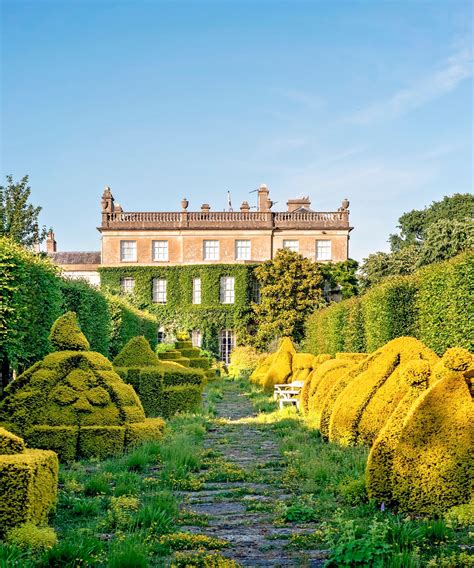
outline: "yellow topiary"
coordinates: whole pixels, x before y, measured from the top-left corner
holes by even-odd
[[[292,373],[292,360],[296,351],[290,338],[286,337],[281,340],[278,350],[276,352],[269,369],[263,380],[262,386],[268,391],[273,390],[274,385],[287,383]]]
[[[356,353],[346,352],[337,352],[335,356],[336,359],[349,359],[358,362],[362,361],[367,358],[368,354],[366,353],[362,353],[358,352]]]
[[[273,361],[277,353],[270,353],[267,357],[263,358],[256,368],[250,376],[250,381],[255,384],[262,385],[264,384],[265,377],[270,369]]]
[[[58,460],[55,452],[44,450],[35,450],[25,449],[23,441],[2,428],[0,434],[1,441],[0,448],[0,537],[4,536],[9,530],[25,523],[44,523],[47,519],[47,515],[54,505],[57,497],[58,469]],[[18,448],[18,452],[13,451]]]
[[[300,399],[301,404],[300,406],[302,411],[305,416],[308,412],[308,407],[309,393],[314,374],[320,365],[326,361],[332,359],[332,355],[326,354],[320,354],[313,357],[312,370],[306,378],[301,392]]]
[[[400,337],[391,341],[369,356],[367,360],[368,366],[338,395],[331,417],[329,431],[329,440],[345,446],[359,444],[371,445],[373,441],[409,388],[405,381],[400,379],[400,365],[404,365],[411,360],[423,359],[433,363],[437,360],[437,355],[414,337]]]
[[[22,435],[31,447],[56,450],[62,460],[68,461],[80,456],[87,457],[104,457],[122,452],[126,444],[126,430],[129,424],[145,422],[145,414],[139,399],[132,387],[124,383],[107,359],[99,353],[82,350],[68,350],[52,353],[9,384],[5,390],[6,397],[0,402],[0,414],[4,423],[16,433]],[[80,330],[73,327],[73,318],[68,317],[67,322],[74,344],[79,344]],[[64,329],[64,315],[52,326],[56,331]],[[57,346],[66,345],[65,340],[56,341]]]
[[[406,381],[408,389],[389,419],[379,433],[372,446],[369,455],[366,468],[366,483],[369,497],[380,503],[390,504],[392,500],[392,473],[394,453],[402,432],[405,419],[411,408],[421,395],[427,389],[431,374],[429,362],[422,360],[414,360],[406,364],[400,372],[401,379]]]
[[[313,374],[311,384],[308,395],[308,414],[316,428],[320,428],[321,417],[325,402],[333,387],[345,373],[356,365],[356,361],[349,359],[338,358],[329,360],[319,366]]]
[[[295,353],[292,358],[292,373],[287,382],[300,381],[305,381],[309,375],[312,371],[315,357],[313,354],[305,353]]]
[[[472,396],[468,383],[474,372],[473,356],[465,350],[449,350],[433,370],[433,376],[439,379],[432,384],[413,405],[405,420],[394,454],[392,476],[392,497],[401,511],[434,515],[441,514],[451,507],[470,502],[474,493],[473,459],[474,433],[474,412]],[[456,368],[461,370],[452,370],[454,360]]]

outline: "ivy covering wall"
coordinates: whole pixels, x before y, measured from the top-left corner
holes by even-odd
[[[470,251],[445,262],[436,263],[422,269],[410,276],[389,278],[371,289],[365,294],[330,306],[314,313],[307,319],[304,349],[312,353],[361,352],[372,352],[396,337],[411,336],[418,338],[441,356],[448,347],[459,346],[474,351],[474,252]]]
[[[140,308],[145,308],[156,316],[159,326],[172,333],[183,330],[200,330],[202,335],[202,347],[217,354],[218,350],[219,331],[223,329],[234,329],[237,335],[237,343],[245,337],[250,311],[254,265],[219,264],[215,265],[171,266],[137,266],[103,267],[99,269],[102,288],[116,294],[121,292],[120,282],[122,278],[135,278],[134,301]],[[233,304],[223,304],[220,300],[220,287],[221,277],[235,277],[235,300]],[[167,280],[167,299],[166,304],[153,303],[153,282],[155,278]],[[201,279],[201,304],[193,304],[193,281],[196,277]]]

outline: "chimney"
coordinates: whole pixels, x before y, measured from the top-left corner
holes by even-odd
[[[309,197],[303,197],[295,199],[291,199],[287,201],[288,212],[292,212],[300,208],[305,208],[309,209],[311,204]]]
[[[247,213],[250,211],[250,207],[248,202],[247,201],[243,201],[240,207],[240,211],[243,213]]]
[[[54,232],[50,229],[47,235],[46,244],[46,250],[48,254],[49,254],[53,253],[57,251],[57,244],[54,237]]]
[[[210,211],[210,205],[205,203],[201,205],[201,212],[204,213],[209,213]]]
[[[266,212],[270,210],[272,203],[269,199],[269,192],[268,188],[265,184],[261,184],[258,190],[258,211],[262,212]]]

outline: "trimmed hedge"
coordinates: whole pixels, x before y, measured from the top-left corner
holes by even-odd
[[[0,427],[0,539],[12,528],[27,523],[42,524],[46,522],[48,514],[56,502],[58,478],[58,459],[54,452],[46,450],[25,449],[23,441]],[[4,451],[7,446],[9,451]],[[12,447],[12,439],[14,443]]]
[[[137,335],[144,335],[155,348],[158,327],[155,316],[131,306],[125,299],[102,292],[84,281],[63,279],[60,275],[59,270],[45,254],[34,254],[7,238],[0,237],[0,363],[5,371],[7,367],[11,369],[22,370],[49,353],[51,346],[48,336],[52,324],[63,312],[72,311],[76,313],[82,328],[89,340],[92,350],[107,356],[115,356],[129,339]]]
[[[324,353],[334,354],[338,351],[374,351],[396,337],[411,336],[418,338],[440,355],[449,347],[460,346],[474,351],[474,319],[471,314],[474,303],[474,252],[469,251],[447,261],[433,264],[418,271],[414,275],[389,278],[362,296],[343,301],[316,312],[307,318],[304,350],[315,354]]]
[[[159,360],[152,350],[144,337],[131,339],[114,360],[115,370],[122,378],[126,382],[132,385],[138,393],[147,417],[154,417],[159,416],[168,418],[179,411],[183,412],[197,410],[201,403],[203,385],[205,377],[203,370],[185,367],[173,360]],[[189,343],[185,342],[183,349],[189,349]]]

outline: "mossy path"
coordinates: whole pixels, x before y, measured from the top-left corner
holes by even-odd
[[[182,509],[190,513],[189,518],[195,519],[196,525],[191,524],[181,528],[190,532],[226,540],[230,544],[220,553],[244,566],[267,567],[289,566],[314,567],[324,565],[325,550],[293,550],[294,536],[310,534],[317,527],[316,523],[292,524],[282,521],[282,512],[295,495],[285,488],[283,480],[284,464],[275,430],[251,420],[256,415],[251,402],[237,383],[226,382],[223,388],[221,400],[216,403],[216,417],[206,435],[204,446],[210,467],[199,475],[204,482],[199,491],[179,492],[182,499]]]

